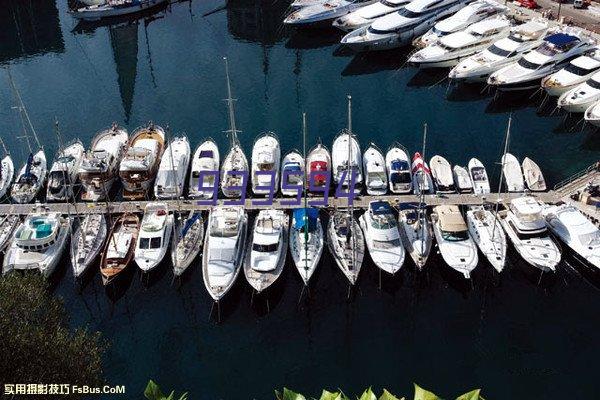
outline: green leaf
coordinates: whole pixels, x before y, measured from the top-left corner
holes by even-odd
[[[306,400],[306,399],[303,395],[290,390],[284,387],[282,400]]]
[[[404,398],[400,399],[395,396],[392,394],[386,389],[384,389],[382,394],[379,398],[379,400],[404,400]]]
[[[172,391],[167,398],[163,400],[174,400],[174,391]]]
[[[160,400],[164,398],[164,396],[159,387],[152,379],[148,383],[146,388],[144,392],[144,396],[149,400]]]
[[[183,393],[179,399],[180,400],[188,400],[188,392],[185,392],[184,395]]]
[[[415,389],[414,400],[442,400],[442,399],[433,393],[426,390],[422,388],[415,383],[415,385],[414,383]]]
[[[480,393],[481,389],[476,389],[474,390],[469,392],[462,395],[456,398],[458,399],[455,400],[483,400],[483,399],[480,395]]]
[[[330,392],[324,389],[319,400],[344,400],[344,395],[340,392]]]
[[[377,400],[377,398],[372,391],[373,390],[369,387],[368,389],[364,391],[362,395],[359,399],[360,400]]]

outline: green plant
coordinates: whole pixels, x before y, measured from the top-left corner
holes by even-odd
[[[175,400],[175,395],[173,390],[168,396],[164,395],[158,385],[151,379],[148,383],[146,388],[144,392],[144,396],[149,400]],[[186,392],[179,397],[178,400],[188,400],[188,393]]]

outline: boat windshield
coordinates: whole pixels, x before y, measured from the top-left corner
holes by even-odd
[[[254,243],[252,249],[254,251],[266,253],[272,253],[277,251],[278,249],[278,243],[266,244],[262,244]]]
[[[487,181],[487,175],[485,169],[482,167],[475,167],[471,169],[471,174],[474,181]]]
[[[458,231],[456,232],[444,231],[442,229],[441,234],[443,239],[447,241],[456,242],[467,240],[469,237],[468,231]]]
[[[377,249],[389,249],[399,247],[402,245],[400,240],[401,239],[397,238],[396,239],[392,239],[387,241],[383,241],[373,240],[373,247]]]
[[[588,86],[589,86],[595,89],[599,89],[600,91],[600,81],[596,80],[592,78],[593,79],[590,79],[586,82]]]
[[[527,69],[534,70],[536,70],[540,68],[544,64],[540,64],[534,63],[529,61],[524,58],[522,58],[518,61],[518,65],[519,65]]]
[[[162,243],[161,237],[155,237],[153,238],[141,238],[140,241],[140,246],[139,244],[140,249],[159,249],[161,246],[161,241]]]
[[[397,225],[396,221],[393,215],[389,214],[384,214],[380,215],[373,215],[371,222],[371,226],[376,229],[382,229],[380,230],[391,229]]]
[[[566,71],[578,76],[583,76],[588,74],[594,70],[594,68],[587,68],[578,66],[573,64],[574,63],[570,63],[565,67],[565,71]]]
[[[582,244],[586,246],[596,246],[600,245],[600,230],[595,231],[584,234],[579,235],[579,239]]]
[[[488,49],[489,52],[495,55],[502,57],[507,57],[513,52],[505,50],[493,44]]]

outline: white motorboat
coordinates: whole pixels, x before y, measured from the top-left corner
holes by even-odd
[[[121,160],[127,149],[128,143],[128,131],[114,123],[110,128],[99,132],[95,136],[91,144],[90,150],[84,154],[79,171],[79,176],[83,189],[81,199],[85,201],[99,201],[107,199],[107,197],[117,176]]]
[[[455,193],[456,189],[454,183],[453,172],[450,164],[443,156],[436,155],[431,158],[430,163],[431,174],[433,178],[435,185],[437,193],[446,194],[451,193]]]
[[[183,196],[186,177],[189,165],[191,151],[189,142],[187,136],[177,136],[169,142],[163,154],[155,181],[154,186],[154,194],[157,199],[176,199]]]
[[[400,270],[404,262],[405,256],[405,251],[400,236],[398,223],[392,209],[391,205],[386,201],[370,201],[368,210],[359,218],[360,225],[364,233],[366,244],[372,259],[377,267],[386,272],[393,275]]]
[[[583,113],[590,107],[600,100],[600,72],[597,72],[584,82],[560,96],[557,102],[558,107],[570,113]]]
[[[455,165],[453,168],[453,176],[456,189],[459,193],[469,193],[473,192],[473,184],[470,177],[469,173],[466,168],[461,166]]]
[[[427,216],[426,208],[423,203],[411,203],[401,205],[401,209],[399,213],[399,220],[401,236],[404,245],[416,266],[419,271],[423,269],[429,256],[433,240],[433,234],[430,221]]]
[[[502,158],[502,174],[503,174],[506,186],[508,192],[523,192],[525,189],[525,184],[523,174],[520,163],[516,157],[510,153],[506,153]]]
[[[352,214],[351,210],[337,210],[330,217],[327,230],[328,244],[329,249],[337,264],[348,280],[351,285],[356,284],[364,258],[365,246],[364,236],[359,225]]]
[[[547,188],[546,183],[540,168],[534,161],[527,157],[525,157],[522,163],[522,169],[525,183],[530,191],[545,191]]]
[[[232,287],[238,275],[243,262],[246,248],[247,224],[247,215],[243,207],[231,206],[217,206],[210,211],[207,232],[205,236],[204,251],[202,258],[202,270],[205,287],[214,301],[219,302],[222,298]]]
[[[10,215],[0,215],[0,253],[4,253],[5,250],[9,245],[13,236],[13,234],[16,229],[20,224],[20,216],[18,215],[8,214]]]
[[[123,197],[128,200],[140,200],[146,198],[157,174],[163,154],[165,145],[165,132],[163,128],[150,122],[147,126],[138,128],[133,132],[129,142],[129,146],[119,166],[119,175],[123,184]]]
[[[369,195],[383,195],[387,193],[388,182],[386,170],[386,163],[383,154],[375,144],[371,143],[364,153],[363,158],[363,169],[365,173],[365,182],[366,190]]]
[[[173,216],[169,214],[167,203],[148,203],[145,208],[135,249],[135,262],[144,273],[148,272],[155,268],[163,259],[167,252],[171,239],[173,227]]]
[[[486,48],[496,41],[509,36],[511,24],[508,18],[501,16],[480,21],[470,26],[463,31],[455,32],[441,38],[437,43],[431,44],[414,53],[409,59],[410,63],[421,68],[436,68],[453,67],[462,60]]]
[[[579,259],[583,261],[590,266],[600,270],[600,230],[574,206],[566,204],[551,206],[543,209],[542,213],[545,219],[547,226],[553,234],[559,238],[576,253]]]
[[[88,5],[69,11],[74,18],[93,21],[104,18],[117,17],[142,12],[151,9],[167,2],[167,0],[107,0],[101,3]]]
[[[375,21],[378,18],[399,10],[412,0],[380,0],[376,2],[362,7],[352,12],[333,21],[333,26],[344,31],[349,32],[368,25]]]
[[[472,184],[473,188],[474,194],[478,195],[485,194],[489,194],[491,190],[489,181],[487,173],[485,168],[483,164],[476,158],[472,158],[468,164],[468,169]]]
[[[71,265],[73,270],[73,275],[75,279],[79,279],[88,269],[97,258],[104,245],[108,232],[107,222],[103,214],[89,214],[80,220],[78,225],[71,239],[70,252]]]
[[[354,177],[354,193],[360,193],[363,182],[362,167],[362,156],[359,144],[355,135],[343,130],[334,140],[332,148],[332,165],[334,182],[337,186],[342,185],[342,190],[349,191],[352,174]]]
[[[471,237],[477,245],[482,253],[490,263],[496,271],[501,272],[505,265],[507,244],[505,234],[501,226],[494,213],[486,209],[482,206],[471,206],[466,214],[466,218],[469,231]]]
[[[596,127],[600,127],[600,101],[599,101],[587,108],[584,114],[584,118],[585,122],[587,122],[595,126]]]
[[[46,198],[47,201],[68,201],[74,197],[74,186],[77,182],[79,169],[83,160],[84,148],[81,142],[78,140],[73,143],[66,146],[63,150],[59,151],[48,175],[48,180]]]
[[[366,5],[373,3],[376,0],[328,0],[328,1],[307,6],[294,10],[284,19],[283,23],[289,25],[297,26],[321,23],[327,23],[332,20],[348,14]]]
[[[394,143],[388,150],[385,157],[386,166],[388,175],[389,189],[393,194],[406,194],[412,192],[412,177],[408,152],[403,146],[398,143]]]
[[[244,263],[244,272],[247,280],[257,293],[261,293],[269,287],[272,286],[282,273],[286,258],[288,246],[289,228],[289,217],[284,210],[266,209],[268,210],[261,210],[257,216],[254,223],[254,228],[251,233],[249,242],[252,247],[247,251]]]
[[[541,85],[548,95],[553,96],[560,96],[583,83],[589,79],[600,70],[600,48],[596,47],[595,49],[588,53],[571,60],[564,68],[542,79]]]
[[[573,58],[593,48],[594,42],[592,38],[575,29],[565,27],[563,30],[545,37],[543,42],[539,47],[525,55],[517,61],[510,64],[491,74],[487,80],[487,84],[502,91],[512,91],[538,88],[542,78],[559,70]]]
[[[498,216],[503,228],[516,249],[523,259],[531,265],[543,271],[555,271],[557,265],[561,259],[561,252],[554,240],[549,236],[545,221],[542,215],[542,208],[540,203],[535,198],[525,196],[512,200],[508,210],[499,211]]]
[[[416,152],[413,157],[411,169],[412,176],[413,188],[415,194],[422,194],[420,193],[430,194],[434,192],[434,186],[432,178],[431,171],[428,165],[424,161],[420,153]]]
[[[294,263],[305,285],[308,285],[310,279],[315,271],[321,257],[324,245],[324,231],[319,216],[319,210],[315,208],[300,208],[293,211],[292,225],[289,238],[290,250]]]
[[[251,159],[252,179],[252,188],[255,195],[265,195],[277,188],[279,180],[279,175],[281,152],[279,141],[273,132],[267,132],[258,137],[255,141],[253,146]]]
[[[428,30],[439,20],[456,12],[466,4],[466,0],[414,0],[399,10],[385,16],[378,18],[370,24],[357,29],[349,33],[341,39],[341,43],[355,51],[384,50],[405,46],[411,44],[414,38],[420,36]]]
[[[140,220],[137,215],[130,213],[125,213],[115,220],[109,232],[105,246],[101,254],[100,272],[102,277],[103,285],[107,286],[111,285],[118,280],[118,279],[128,267],[134,255],[140,228]]]
[[[204,222],[201,211],[196,211],[189,214],[186,218],[182,220],[174,218],[174,228],[173,242],[171,246],[171,259],[173,267],[174,276],[181,276],[198,255],[202,247],[204,236]]]
[[[416,39],[413,43],[416,48],[420,49],[436,43],[442,38],[455,32],[464,30],[471,25],[488,18],[499,15],[504,15],[508,13],[509,9],[508,7],[501,5],[497,2],[492,0],[478,0],[467,5],[454,14],[438,22],[428,31],[422,36]]]
[[[298,151],[292,150],[284,156],[281,167],[281,193],[285,196],[298,196],[302,191],[304,179],[304,172],[305,164],[304,159]]]
[[[476,244],[470,236],[468,228],[458,207],[454,205],[444,205],[435,207],[431,217],[433,225],[433,229],[439,250],[446,264],[461,274],[467,279],[470,279],[471,273],[477,265],[478,261],[478,256]]]
[[[43,188],[47,173],[47,163],[45,154],[43,148],[34,153],[30,153],[25,164],[20,170],[14,183],[11,190],[11,197],[14,202],[23,204],[31,202]]]
[[[289,6],[293,9],[305,8],[304,7],[316,5],[325,3],[327,0],[293,0]]]
[[[216,178],[215,173],[219,174],[220,166],[220,157],[217,145],[213,139],[209,138],[200,144],[194,153],[191,165],[191,170],[189,180],[189,197],[194,198],[210,199],[218,190],[198,190],[202,187],[214,188]],[[200,180],[201,174],[205,174],[202,177],[202,183]],[[207,174],[211,172],[214,174]]]
[[[16,229],[11,243],[6,252],[3,262],[3,274],[15,270],[38,270],[45,278],[49,277],[56,268],[70,236],[70,218],[66,218],[57,213],[34,212],[26,217],[23,223]]]
[[[306,178],[309,183],[309,194],[313,195],[317,193],[323,193],[323,191],[329,191],[331,180],[331,156],[329,151],[325,146],[319,143],[310,150],[307,157],[306,168],[309,174]]]
[[[2,139],[0,137],[0,143],[4,149],[5,154],[0,163],[0,199],[1,199],[8,195],[9,190],[14,178],[14,164],[12,158],[4,146]]]
[[[486,82],[489,75],[507,65],[520,59],[524,54],[537,47],[543,42],[543,38],[548,31],[549,27],[549,21],[544,19],[535,18],[523,24],[513,27],[509,36],[494,43],[486,49],[475,54],[459,62],[449,73],[449,78],[454,81],[475,82]]]

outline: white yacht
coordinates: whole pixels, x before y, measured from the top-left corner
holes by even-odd
[[[16,229],[20,224],[21,220],[19,215],[10,214],[6,215],[0,215],[0,253],[4,253],[5,250],[9,245],[13,236],[13,234]]]
[[[200,144],[195,151],[193,157],[191,164],[191,170],[189,180],[189,196],[194,199],[198,198],[209,199],[218,191],[215,190],[199,190],[201,186],[210,188],[215,186],[216,176],[206,172],[218,173],[220,169],[220,157],[217,145],[213,139],[209,138]],[[200,182],[200,177],[203,172],[202,182]]]
[[[537,47],[543,42],[543,39],[549,28],[549,22],[544,19],[535,18],[523,24],[513,27],[508,37],[501,39],[485,49],[459,62],[449,73],[449,78],[454,81],[458,82],[462,81],[467,82],[486,82],[490,74],[509,64],[519,60],[524,54]]]
[[[91,144],[90,150],[84,156],[79,171],[79,176],[83,189],[81,199],[85,201],[100,201],[106,199],[118,174],[120,162],[127,149],[128,143],[128,131],[114,123],[109,129],[106,129],[96,134]]]
[[[377,19],[400,9],[410,2],[412,0],[380,0],[376,2],[362,7],[348,14],[333,21],[333,26],[344,31],[349,32],[362,27],[369,25]]]
[[[542,210],[547,226],[551,231],[575,252],[578,257],[591,266],[600,270],[600,230],[574,206],[566,204],[559,205],[547,207]]]
[[[328,0],[293,0],[290,5],[291,8],[294,9],[304,8],[305,7],[324,3]]]
[[[414,38],[420,36],[428,30],[439,20],[456,12],[466,4],[466,0],[414,0],[399,10],[385,16],[378,18],[370,24],[352,31],[342,38],[341,43],[355,51],[384,50],[405,46],[411,44]]]
[[[294,263],[305,285],[308,285],[310,279],[315,271],[321,257],[324,245],[324,231],[319,216],[319,210],[315,208],[300,208],[293,211],[292,225],[289,238],[290,250]]]
[[[433,229],[439,250],[446,264],[461,274],[467,279],[470,279],[471,273],[477,265],[478,261],[478,256],[476,244],[470,236],[468,228],[458,207],[454,205],[444,205],[435,207],[431,217],[433,225]]]
[[[154,185],[154,193],[157,199],[176,199],[182,197],[184,192],[185,181],[189,165],[191,151],[189,142],[187,136],[179,136],[172,139],[168,144],[162,157]]]
[[[103,248],[108,232],[107,222],[103,214],[89,214],[79,221],[79,223],[71,239],[70,253],[71,263],[74,278],[79,279],[88,269],[97,258]]]
[[[413,157],[411,169],[412,177],[413,189],[415,194],[422,194],[420,193],[429,194],[434,193],[434,186],[430,169],[423,159],[420,153],[416,152]]]
[[[362,156],[359,144],[355,135],[343,130],[335,139],[332,148],[332,164],[334,183],[339,186],[340,182],[344,190],[349,191],[352,175],[354,175],[354,193],[360,193],[363,182],[362,167]]]
[[[399,214],[399,220],[401,236],[404,245],[414,262],[419,271],[423,269],[430,254],[433,238],[433,234],[431,224],[427,216],[426,207],[423,203],[402,204]]]
[[[483,164],[476,158],[472,158],[468,164],[468,169],[472,184],[473,188],[474,194],[478,195],[490,193],[490,185],[487,173],[485,168]]]
[[[400,236],[398,223],[389,202],[385,201],[371,201],[367,210],[359,219],[360,225],[363,230],[366,244],[371,256],[371,258],[377,267],[386,272],[393,275],[400,270],[404,262],[405,256],[405,251]]]
[[[56,268],[70,236],[70,219],[63,217],[57,213],[50,213],[34,212],[26,217],[23,223],[16,229],[11,243],[4,256],[3,265],[3,274],[14,270],[38,270],[47,279]]]
[[[20,170],[15,181],[12,186],[11,193],[12,200],[17,203],[28,203],[32,201],[42,189],[46,179],[47,173],[47,163],[45,154],[43,148],[34,153],[30,153],[26,162]]]
[[[351,286],[356,284],[360,271],[364,257],[365,247],[364,235],[350,210],[337,210],[330,217],[327,230],[327,242],[329,249],[337,264],[348,280]]]
[[[382,153],[375,144],[371,143],[364,153],[363,158],[363,169],[365,173],[365,184],[366,190],[369,195],[383,195],[387,193],[388,182],[385,159]]]
[[[460,61],[486,48],[495,42],[509,36],[511,23],[508,18],[502,16],[483,20],[472,25],[464,30],[453,33],[443,37],[436,43],[428,45],[415,53],[408,59],[410,63],[421,68],[436,68],[453,67]]]
[[[571,60],[564,68],[542,79],[541,85],[548,95],[553,96],[560,96],[570,90],[583,83],[594,75],[600,68],[600,48],[598,47],[588,53]]]
[[[453,176],[456,189],[459,193],[469,193],[473,192],[473,184],[470,177],[469,173],[465,167],[457,165],[453,166]]]
[[[594,44],[593,40],[580,31],[569,28],[565,28],[560,32],[547,36],[539,47],[525,55],[517,61],[506,66],[491,74],[487,80],[487,84],[502,91],[512,91],[538,88],[542,78],[560,69],[573,58],[593,48]]]
[[[560,96],[557,103],[559,108],[571,113],[583,113],[591,106],[600,100],[600,72],[597,72],[583,83],[566,92]]]
[[[522,197],[512,200],[508,210],[499,211],[498,215],[503,228],[516,249],[523,259],[531,265],[543,271],[555,271],[557,265],[561,259],[561,253],[553,239],[549,236],[545,221],[542,215],[542,208],[539,202],[535,199],[531,197]]]
[[[305,164],[304,159],[298,151],[292,150],[284,156],[281,167],[281,193],[285,196],[296,196],[303,191],[302,190],[304,179],[304,172]]]
[[[79,169],[82,162],[84,152],[84,148],[81,141],[78,140],[66,146],[63,150],[59,151],[55,160],[52,165],[48,176],[48,180],[46,198],[47,201],[68,201],[74,197],[74,192],[73,187],[77,181]]]
[[[247,224],[247,215],[243,207],[229,206],[217,206],[210,211],[207,231],[205,235],[204,250],[202,257],[202,270],[205,287],[214,301],[218,302],[232,287],[238,275],[243,262],[246,248]]]
[[[488,18],[499,15],[504,15],[508,13],[509,9],[508,7],[501,5],[497,2],[492,0],[478,0],[467,5],[454,14],[438,22],[428,31],[422,36],[413,42],[414,46],[420,49],[436,43],[442,38],[455,32],[461,31],[473,24]]]
[[[522,163],[522,169],[525,183],[527,187],[530,191],[545,191],[547,188],[545,180],[540,168],[534,161],[527,157],[525,157]]]
[[[515,156],[507,152],[502,158],[502,173],[504,177],[506,186],[508,192],[523,192],[525,189],[525,184],[522,170],[518,160]]]
[[[471,206],[466,214],[466,218],[471,238],[475,241],[480,250],[496,271],[501,272],[505,266],[506,258],[507,243],[505,234],[499,222],[494,213],[486,209],[482,206]]]
[[[100,2],[93,1],[91,5],[87,5],[68,11],[75,18],[90,21],[96,21],[105,18],[114,18],[123,17],[129,14],[139,13],[159,6],[167,2],[167,0],[108,0]],[[86,0],[84,4],[88,3],[92,0]]]
[[[244,263],[244,273],[248,282],[258,294],[262,292],[275,283],[281,274],[285,263],[288,247],[289,217],[284,210],[267,209],[260,211],[255,220],[254,224],[254,228],[250,236],[249,242],[252,247],[247,251]]]
[[[431,174],[433,178],[435,185],[437,193],[446,194],[451,193],[455,193],[456,191],[452,169],[450,164],[443,156],[436,155],[431,158],[430,163]]]
[[[279,180],[279,174],[281,155],[281,151],[279,141],[274,133],[268,132],[258,137],[255,141],[252,150],[251,162],[252,176],[252,189],[255,195],[265,195],[269,193],[269,188],[277,188]]]
[[[408,150],[398,143],[394,143],[388,150],[385,157],[385,161],[388,175],[389,190],[395,194],[409,194],[412,190],[412,177]]]
[[[246,181],[249,168],[247,159],[240,145],[237,141],[232,143],[230,150],[224,159],[221,171],[222,172],[221,187],[223,193],[227,198],[241,197],[241,192],[246,190],[246,186],[239,189]],[[246,179],[245,177],[241,174],[246,174]]]
[[[309,151],[306,162],[306,169],[308,174],[305,179],[309,182],[308,194],[313,195],[317,193],[323,193],[323,191],[329,191],[331,180],[331,156],[329,151],[325,146],[319,143]],[[310,189],[312,185],[313,190]]]
[[[596,127],[600,127],[600,101],[599,101],[587,108],[584,114],[584,120],[589,123]]]
[[[7,195],[14,178],[14,164],[10,155],[5,148],[5,154],[0,162],[0,199],[4,198]],[[0,139],[0,143],[4,146],[4,144]]]
[[[197,256],[202,248],[204,236],[204,222],[201,211],[191,212],[185,219],[174,219],[174,228],[173,242],[171,246],[171,259],[173,267],[174,276],[178,277],[182,275]]]
[[[171,239],[173,227],[173,216],[169,214],[167,203],[150,203],[146,205],[137,240],[134,256],[136,263],[144,273],[148,272],[155,268],[163,259],[167,252]]]
[[[373,3],[376,0],[328,0],[324,2],[306,6],[292,11],[283,21],[284,24],[297,26],[321,23],[327,23],[332,20],[348,14],[366,5]]]

